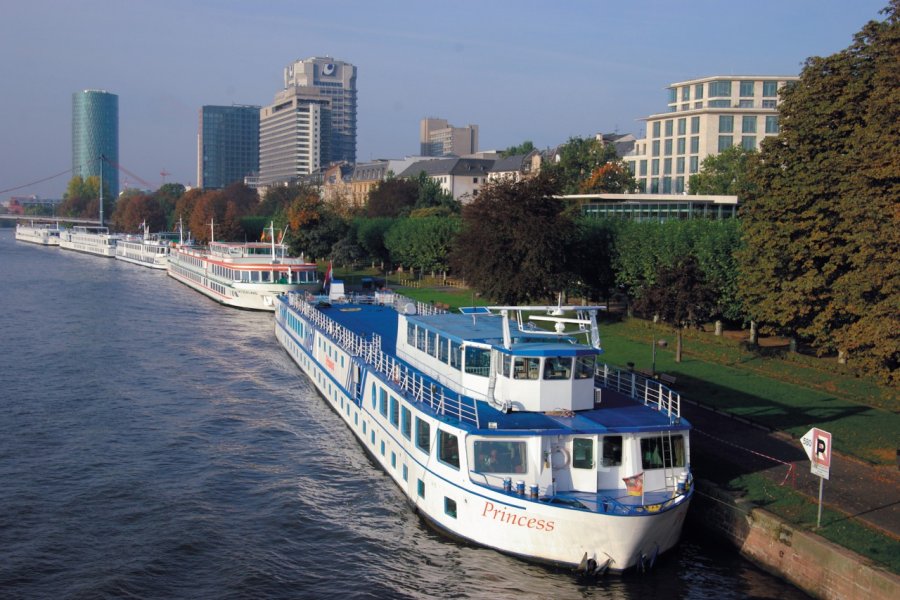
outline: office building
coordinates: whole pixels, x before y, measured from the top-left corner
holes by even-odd
[[[437,118],[425,118],[420,121],[420,154],[424,156],[442,157],[447,156],[464,156],[478,153],[478,125],[470,125],[463,127],[452,127],[446,120]]]
[[[117,198],[119,190],[118,165],[119,160],[118,147],[118,96],[101,90],[86,90],[73,93],[72,100],[72,177],[79,176],[85,179],[92,176],[98,176],[102,173],[104,184],[103,188],[110,198]],[[101,170],[101,155],[105,159]]]
[[[259,171],[258,186],[263,187],[295,183],[323,167],[322,156],[326,156],[329,150],[330,118],[330,100],[316,89],[293,87],[277,93],[274,103],[261,109],[259,120]]]
[[[357,89],[356,85],[357,69],[353,64],[327,57],[313,57],[293,62],[284,69],[284,89],[299,88],[305,93],[316,90],[331,102],[328,104],[330,133],[323,147],[325,153],[320,158],[322,166],[341,161],[356,163],[357,111]]]
[[[762,139],[779,133],[778,113],[778,90],[787,83],[798,80],[796,76],[715,76],[674,83],[668,87],[668,112],[646,116],[646,137],[635,142],[634,150],[623,158],[632,171],[641,191],[649,193],[686,193],[690,175],[698,173],[703,159],[736,145],[751,150],[757,150]]]
[[[197,178],[198,186],[205,189],[220,189],[237,182],[243,182],[244,178],[259,171],[259,144],[260,106],[232,105],[230,106],[203,106],[200,110],[199,121]]]

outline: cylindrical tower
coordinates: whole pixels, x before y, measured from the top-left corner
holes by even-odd
[[[80,176],[84,178],[101,175],[101,171],[99,158],[103,156],[107,162],[106,167],[102,169],[102,176],[105,182],[105,189],[110,199],[116,199],[119,191],[118,170],[116,166],[118,162],[118,96],[101,90],[86,90],[73,93],[72,112],[72,154],[73,176]]]

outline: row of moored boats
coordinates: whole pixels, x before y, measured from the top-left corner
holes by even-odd
[[[116,258],[166,271],[174,278],[226,305],[274,311],[275,337],[376,462],[400,488],[416,512],[441,532],[518,557],[593,575],[652,566],[657,556],[677,544],[693,490],[690,467],[689,424],[681,416],[679,395],[652,378],[602,364],[596,306],[522,306],[472,307],[453,314],[382,290],[369,295],[343,295],[336,284],[323,296],[315,265],[290,256],[271,230],[270,243],[211,243],[203,247],[172,235],[115,236],[102,228],[19,225],[17,239]]]

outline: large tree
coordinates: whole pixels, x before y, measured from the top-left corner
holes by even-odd
[[[561,194],[576,194],[580,192],[583,182],[589,179],[598,168],[609,162],[618,160],[614,145],[608,145],[595,138],[587,138],[573,137],[558,149],[558,161],[547,166],[546,170],[552,173],[559,183]]]
[[[742,200],[754,194],[756,185],[748,177],[748,164],[757,151],[745,149],[741,146],[732,146],[715,155],[709,155],[702,162],[699,173],[690,177],[688,189],[688,194],[717,195],[736,195]]]
[[[751,176],[761,191],[745,203],[743,211],[745,249],[740,253],[742,291],[752,317],[780,331],[801,336],[822,353],[835,350],[848,354],[866,371],[876,371],[896,381],[900,351],[900,212],[897,202],[900,190],[900,0],[893,0],[885,10],[886,20],[865,24],[849,48],[831,56],[808,58],[798,82],[782,91],[779,136],[764,140],[759,158],[751,162]]]
[[[446,272],[449,267],[448,260],[451,246],[460,227],[460,219],[456,217],[425,217],[400,219],[385,233],[384,244],[390,253],[392,260],[396,263],[432,272]]]
[[[391,179],[381,181],[370,191],[366,208],[366,217],[389,217],[393,218],[408,215],[419,199],[419,187],[415,181],[404,179]]]
[[[572,278],[566,270],[566,250],[574,233],[574,223],[565,215],[563,203],[557,199],[558,183],[546,173],[522,182],[503,181],[485,185],[474,201],[463,208],[463,223],[451,255],[451,265],[468,283],[487,296],[500,302],[548,301],[567,288]]]

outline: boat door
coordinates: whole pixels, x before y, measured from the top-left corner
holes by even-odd
[[[572,440],[570,473],[571,471],[573,490],[587,492],[597,492],[597,443],[595,437],[582,437],[576,436]]]

